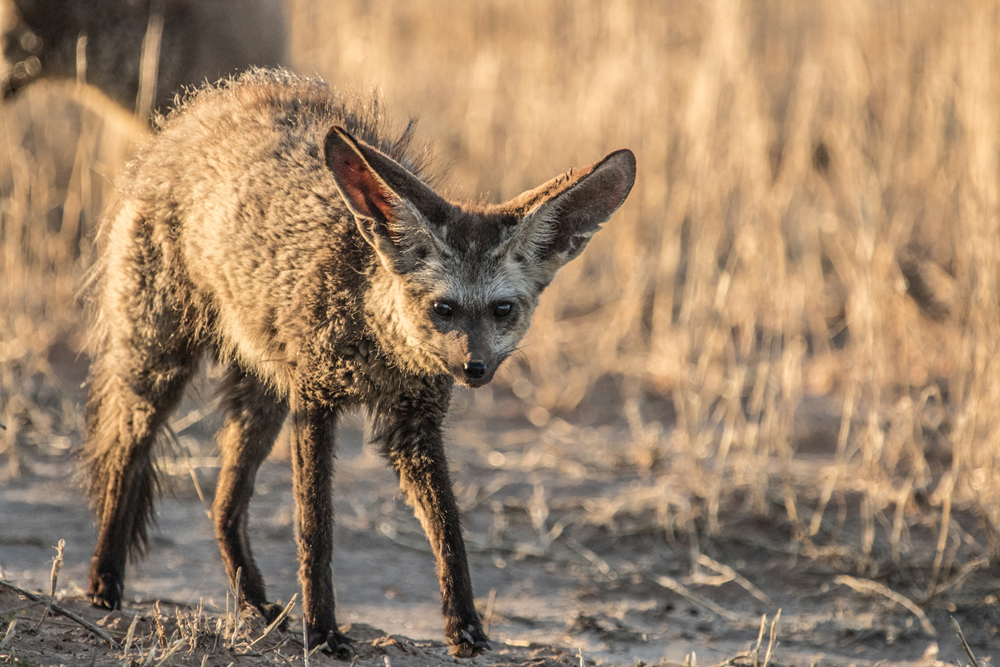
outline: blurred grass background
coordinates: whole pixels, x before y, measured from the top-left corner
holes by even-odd
[[[419,115],[418,137],[431,141],[455,197],[505,199],[575,165],[583,166],[622,146],[635,150],[640,172],[630,199],[579,259],[567,266],[544,296],[523,354],[496,382],[513,390],[538,426],[557,414],[571,423],[592,404],[612,405],[634,443],[627,455],[645,474],[667,476],[693,501],[708,534],[725,524],[719,509],[734,504],[787,524],[790,538],[814,555],[838,533],[828,525],[858,520],[858,563],[906,559],[910,528],[919,525],[937,533],[937,547],[920,580],[931,596],[953,572],[996,559],[1000,526],[1000,441],[998,153],[1000,149],[1000,6],[981,0],[846,0],[834,4],[778,0],[635,0],[467,3],[463,0],[289,0],[294,69],[358,91],[379,87],[392,120]],[[0,422],[0,462],[17,475],[33,450],[70,450],[81,436],[80,371],[73,362],[84,332],[76,291],[90,258],[90,237],[129,146],[143,131],[125,116],[74,104],[70,86],[37,87],[0,111]],[[809,451],[825,454],[821,466],[797,466]],[[821,425],[802,438],[796,423]],[[953,518],[969,517],[970,534]]]

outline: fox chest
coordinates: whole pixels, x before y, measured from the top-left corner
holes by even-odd
[[[305,368],[300,369],[300,387],[315,400],[332,405],[355,407],[360,405],[372,406],[402,392],[417,379],[401,371],[396,363],[382,351],[375,341],[365,338],[332,346],[324,350]]]

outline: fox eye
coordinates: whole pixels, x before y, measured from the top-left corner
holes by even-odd
[[[451,304],[445,301],[434,301],[433,308],[434,312],[441,317],[451,317],[453,313],[453,308]]]
[[[499,319],[507,317],[511,313],[512,309],[512,304],[509,302],[502,302],[497,305],[494,309],[494,316]]]

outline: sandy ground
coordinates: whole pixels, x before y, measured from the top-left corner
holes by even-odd
[[[850,584],[867,581],[857,560],[831,546],[820,557],[805,552],[779,520],[758,520],[735,501],[723,509],[721,534],[712,538],[687,536],[657,515],[657,497],[670,494],[666,472],[649,474],[624,463],[629,433],[604,415],[580,413],[578,424],[554,418],[539,428],[524,418],[514,397],[488,399],[466,394],[458,396],[450,436],[453,473],[463,510],[473,582],[496,652],[471,664],[599,664],[721,664],[756,646],[763,614],[769,625],[780,609],[772,663],[787,665],[930,665],[968,661],[948,618],[956,617],[979,660],[1000,657],[998,582],[985,565],[966,568],[951,591],[922,604],[926,622],[884,593],[890,589],[920,601],[905,567],[877,577],[873,588],[860,591]],[[95,531],[68,454],[42,457],[0,488],[0,565],[5,579],[29,590],[48,590],[54,544],[65,539],[65,564],[58,579],[58,599],[123,639],[132,615],[138,613],[147,625],[158,599],[163,615],[190,614],[200,607],[209,618],[223,618],[231,601],[207,512],[191,477],[193,467],[203,493],[210,499],[217,470],[210,439],[216,416],[179,430],[179,443],[190,455],[169,457],[163,474],[170,488],[158,506],[158,523],[150,555],[128,571],[125,616],[103,614],[81,599]],[[340,441],[336,487],[335,574],[339,619],[358,642],[360,664],[430,664],[452,663],[444,647],[433,559],[419,525],[403,501],[389,468],[363,441],[360,418],[346,424]],[[290,466],[276,459],[262,468],[251,513],[253,547],[274,599],[287,602],[297,591]],[[30,664],[79,664],[92,658],[121,664],[122,653],[103,646],[75,623],[59,618],[39,622],[44,606],[19,609],[18,597],[7,592],[0,599],[0,611],[19,622],[0,654]],[[820,433],[830,424],[820,404],[800,437],[806,439],[795,462],[807,467],[830,460],[829,439]],[[298,609],[293,609],[283,647],[257,657],[244,655],[236,662],[301,660]],[[224,647],[177,650],[168,660],[185,664],[226,664],[242,655]],[[913,563],[933,552],[934,529],[908,526]],[[329,663],[330,657],[313,656],[313,664]],[[199,406],[189,400],[180,417]]]

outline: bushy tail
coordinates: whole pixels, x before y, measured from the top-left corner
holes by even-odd
[[[114,254],[102,251],[81,293],[90,307],[88,349],[91,359],[82,468],[86,476],[85,485],[100,528],[98,551],[110,553],[116,568],[126,552],[136,555],[145,551],[158,485],[152,450],[156,436],[179,401],[198,358],[180,327],[181,316],[175,309],[173,297],[154,276],[167,273],[160,254],[148,252],[156,244],[148,237],[150,225],[145,226],[145,235],[128,240],[133,249],[113,261]],[[97,242],[103,251],[114,229],[130,229],[142,215],[136,202],[125,199],[116,202],[103,221]],[[147,250],[142,262],[135,259],[139,247]]]
[[[144,434],[136,433],[137,422],[148,422],[142,415],[143,409],[124,387],[123,382],[105,369],[102,360],[96,360],[92,367],[86,413],[86,438],[83,451],[86,490],[98,524],[102,524],[109,507],[116,516],[106,518],[131,524],[126,536],[128,552],[134,557],[143,556],[148,546],[149,529],[154,520],[154,501],[159,486],[151,446],[137,441],[136,435],[141,440]],[[145,434],[146,439],[154,439],[156,434]]]

